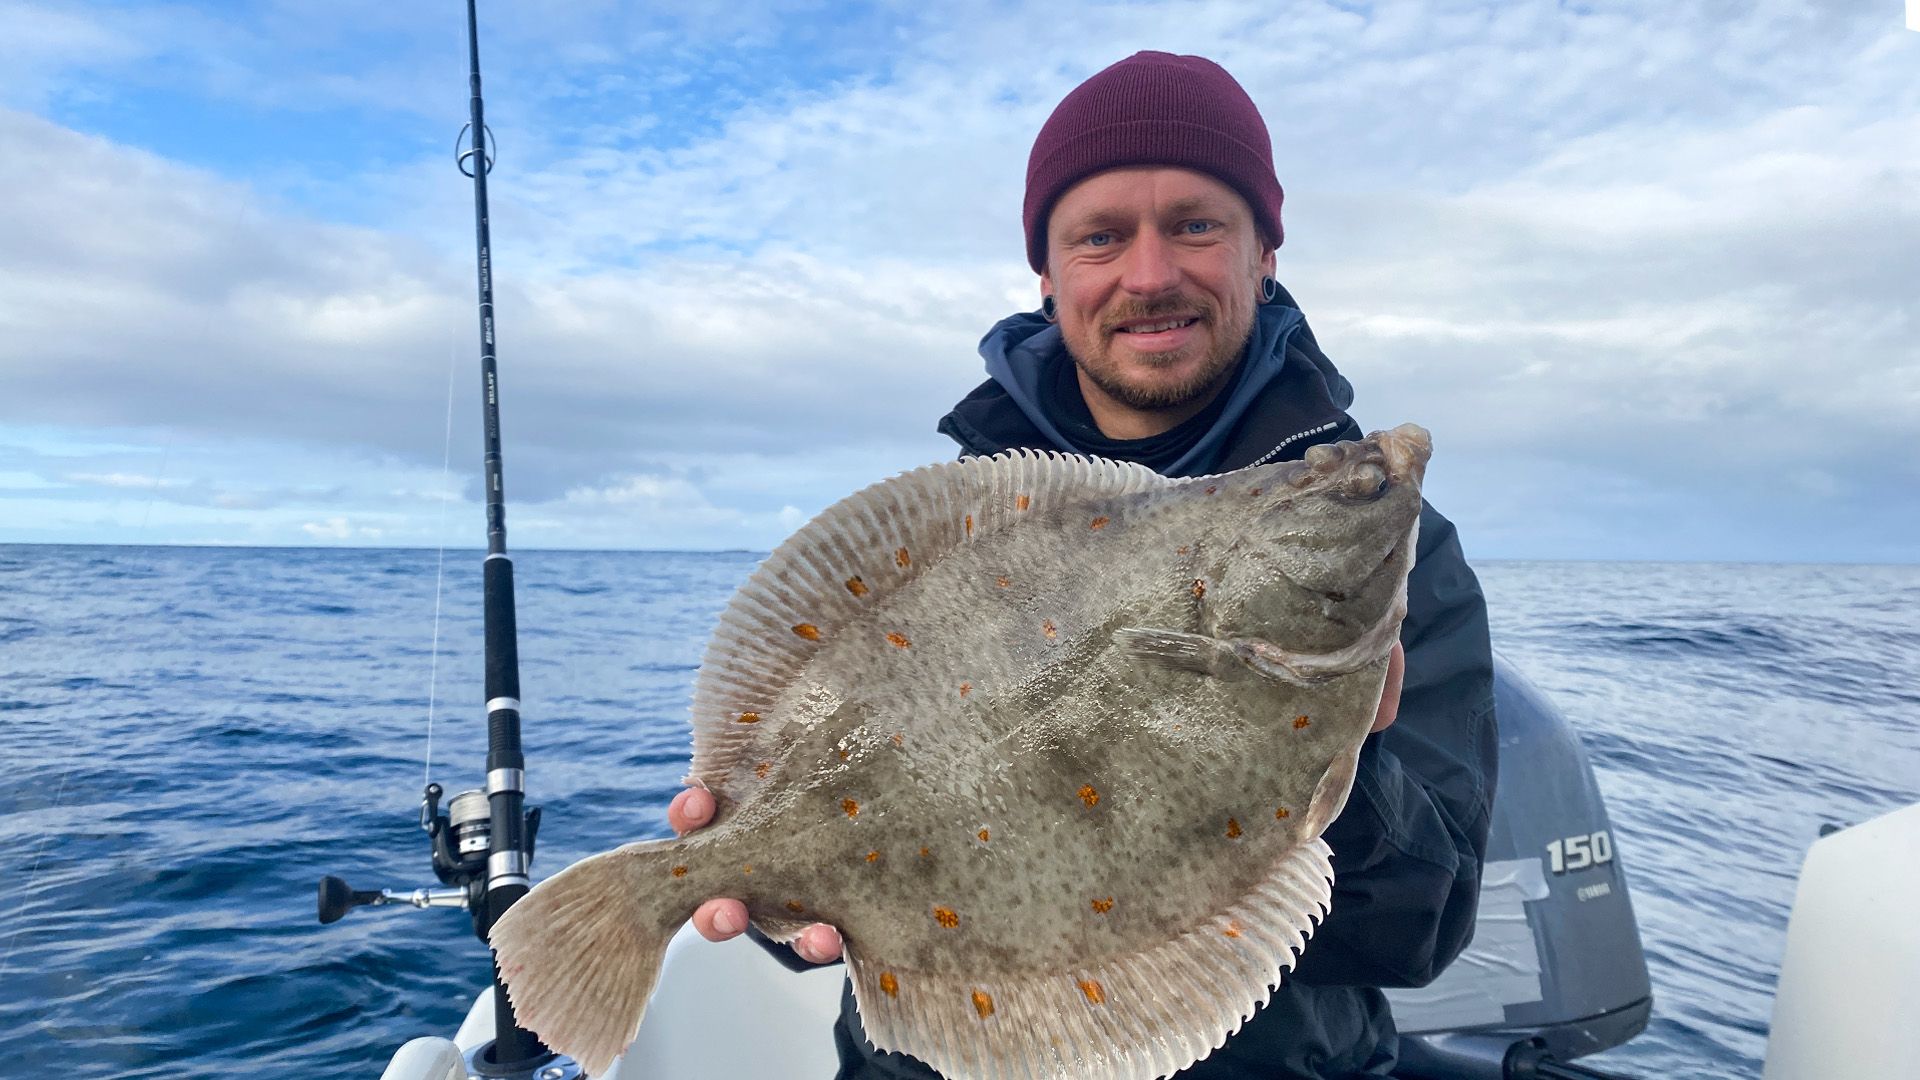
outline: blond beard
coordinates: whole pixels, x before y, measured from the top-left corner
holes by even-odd
[[[1206,364],[1190,378],[1169,386],[1139,386],[1124,381],[1116,371],[1109,350],[1103,348],[1097,357],[1084,357],[1067,342],[1067,351],[1081,373],[1111,399],[1131,409],[1150,412],[1177,408],[1219,390],[1231,376],[1252,335],[1254,318],[1239,333],[1217,339]],[[1166,305],[1150,305],[1143,308],[1117,313],[1110,321],[1115,322],[1152,317],[1182,309]],[[1185,358],[1184,353],[1174,353],[1153,366],[1170,366]],[[1201,312],[1202,319],[1216,318],[1210,309]]]

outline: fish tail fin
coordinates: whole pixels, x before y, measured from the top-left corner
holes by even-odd
[[[699,903],[692,890],[671,886],[677,840],[634,843],[581,861],[535,887],[512,906],[493,927],[489,939],[519,1022],[552,1048],[575,1058],[590,1075],[601,1075],[636,1035],[671,937]]]

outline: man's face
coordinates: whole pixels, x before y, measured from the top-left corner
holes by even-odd
[[[1114,169],[1091,176],[1068,189],[1053,207],[1048,222],[1048,260],[1040,287],[1056,301],[1058,326],[1086,382],[1125,411],[1152,414],[1197,412],[1227,380],[1252,330],[1261,275],[1273,272],[1274,254],[1260,242],[1249,206],[1231,187],[1208,175],[1178,167],[1146,166]]]

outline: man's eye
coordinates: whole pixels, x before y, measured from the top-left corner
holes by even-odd
[[[1100,232],[1088,236],[1085,241],[1089,246],[1098,248],[1108,246],[1114,239],[1113,234],[1106,232]]]
[[[1214,227],[1213,222],[1203,221],[1190,221],[1183,224],[1182,231],[1188,235],[1202,235],[1211,231]]]

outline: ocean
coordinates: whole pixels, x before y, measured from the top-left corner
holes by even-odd
[[[484,780],[478,552],[447,552],[435,650],[437,552],[410,550],[0,546],[0,839],[0,1076],[114,1077],[375,1075],[408,1037],[452,1033],[487,974],[486,954],[461,912],[378,909],[323,927],[315,919],[316,880],[335,873],[359,888],[434,886],[417,812],[426,777],[455,792]],[[1587,1062],[1634,1077],[1758,1077],[1798,864],[1823,824],[1859,822],[1920,798],[1920,567],[1499,562],[1480,565],[1499,648],[1565,711],[1583,738],[1606,797],[1655,986],[1655,1015],[1644,1036]],[[536,875],[621,842],[665,833],[664,808],[686,766],[688,692],[713,619],[759,558],[749,553],[533,553],[515,555],[531,802],[544,808]]]

